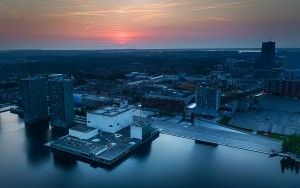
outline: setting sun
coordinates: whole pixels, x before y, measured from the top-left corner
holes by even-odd
[[[123,44],[121,45],[129,43],[132,39],[133,34],[126,31],[118,31],[114,33],[113,32],[113,37],[115,42],[119,44]]]

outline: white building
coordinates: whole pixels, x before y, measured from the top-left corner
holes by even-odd
[[[95,110],[87,113],[87,125],[90,127],[96,128],[100,131],[106,131],[104,132],[114,133],[128,126],[133,123],[133,115],[135,110],[133,106],[127,106],[117,107],[114,106],[110,107],[106,107]]]
[[[98,129],[92,128],[93,127],[88,127],[84,125],[78,125],[76,126],[75,126],[69,129],[69,135],[75,137],[79,138],[80,139],[89,139],[97,135],[98,133]]]
[[[151,128],[151,123],[149,122],[144,122],[138,121],[131,124],[130,129],[130,134],[131,138],[134,138],[142,140],[148,137],[151,133],[152,127]]]

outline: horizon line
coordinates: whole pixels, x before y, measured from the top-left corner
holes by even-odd
[[[181,48],[99,48],[97,49],[91,48],[73,49],[69,48],[63,49],[57,48],[59,49],[47,48],[18,48],[4,49],[0,49],[0,51],[99,51],[118,50],[242,50],[249,49],[254,50],[261,49],[261,47],[232,47],[224,48],[218,47],[212,48],[214,47],[200,48],[192,48],[185,47]],[[276,47],[276,49],[300,49],[300,47]]]

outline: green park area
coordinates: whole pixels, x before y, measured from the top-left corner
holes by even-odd
[[[290,135],[292,136],[287,136],[283,141],[282,148],[283,152],[288,152],[298,155],[300,155],[300,136],[298,135]]]

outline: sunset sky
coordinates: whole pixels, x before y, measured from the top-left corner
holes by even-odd
[[[272,37],[280,47],[300,47],[300,0],[181,0],[0,0],[0,49],[30,49],[34,48],[47,49],[96,49],[119,48],[206,48],[259,47],[261,42]]]

